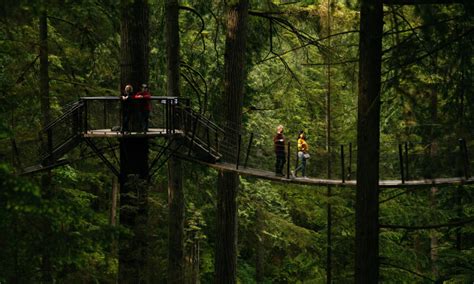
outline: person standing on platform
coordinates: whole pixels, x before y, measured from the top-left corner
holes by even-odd
[[[283,127],[284,126],[280,125],[277,128],[277,133],[273,138],[275,154],[276,155],[275,172],[277,176],[284,176],[283,172],[283,168],[286,161],[285,144],[285,138],[283,134]]]
[[[141,127],[143,132],[147,132],[149,127],[149,120],[151,108],[151,95],[147,84],[142,84],[142,90],[132,97],[137,100],[139,100],[139,104],[140,119]]]
[[[298,142],[298,159],[301,163],[296,167],[294,175],[297,176],[297,172],[301,170],[302,174],[303,177],[306,178],[306,161],[310,156],[308,152],[309,148],[307,142],[306,143],[306,138],[303,130],[302,129],[299,133]]]
[[[133,94],[133,89],[132,85],[128,84],[125,87],[123,92],[121,96],[122,121],[122,126],[121,130],[122,132],[126,132],[130,131],[131,108],[131,101]]]

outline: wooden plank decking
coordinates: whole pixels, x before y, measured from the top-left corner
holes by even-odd
[[[342,180],[328,179],[293,177],[288,178],[284,177],[276,176],[274,172],[257,169],[239,167],[237,170],[235,164],[223,163],[208,163],[196,160],[197,162],[218,170],[235,172],[241,175],[248,176],[279,182],[306,185],[315,185],[324,186],[331,185],[341,187],[356,187],[356,181],[353,180],[342,182]],[[460,177],[455,177],[453,178],[441,178],[433,179],[413,180],[405,181],[403,184],[401,180],[383,180],[379,181],[380,188],[404,188],[413,187],[432,186],[474,184],[474,176],[468,179]]]

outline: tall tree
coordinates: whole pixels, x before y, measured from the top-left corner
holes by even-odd
[[[383,6],[380,0],[362,0],[360,18],[359,67],[358,112],[357,135],[357,144],[358,148],[357,165],[356,219],[355,283],[377,283],[379,274],[379,250],[378,246],[379,228],[378,216],[379,212],[379,174],[380,122],[380,98],[381,76],[382,37],[383,27]]]
[[[326,105],[326,141],[327,163],[327,178],[330,179],[332,178],[332,174],[331,170],[332,166],[331,147],[331,83],[331,53],[328,53],[326,60],[327,60],[327,82]],[[329,199],[332,196],[331,185],[327,185],[327,190],[328,201],[327,208],[327,229],[326,272],[326,283],[332,283],[332,208]],[[327,26],[328,48],[331,49],[331,0],[327,0]]]
[[[169,213],[168,258],[168,283],[184,283],[184,197],[182,177],[183,174],[181,160],[172,154],[168,162],[168,201]],[[166,0],[166,38],[167,60],[167,96],[180,97],[179,81],[180,73],[180,48],[179,25],[178,19],[179,13],[179,5],[177,0]]]
[[[48,49],[48,24],[46,7],[41,7],[39,19],[39,25],[40,47],[39,55],[40,59],[40,71],[39,75],[40,79],[39,83],[40,87],[40,103],[42,115],[42,127],[44,128],[51,122],[51,109],[49,93],[49,63],[48,58],[49,54]],[[45,232],[43,240],[44,241],[42,257],[42,281],[47,282],[53,282],[53,274],[50,256],[50,252],[48,248],[49,238],[51,227],[50,221],[45,218],[44,223]],[[47,170],[41,177],[41,187],[44,197],[48,198],[51,194],[51,190],[52,178],[51,171]]]
[[[249,4],[248,0],[240,0],[238,1],[229,1],[227,9],[227,30],[225,48],[224,101],[225,109],[224,117],[227,128],[226,138],[231,144],[236,145],[241,127],[242,119],[242,108],[245,73],[244,65],[245,61],[248,8]],[[238,225],[237,216],[237,207],[236,200],[239,184],[238,176],[236,173],[224,172],[220,172],[218,177],[217,196],[217,236],[215,256],[215,275],[217,283],[236,283],[237,241],[237,229]],[[223,153],[225,161],[232,162],[236,162],[236,156]]]
[[[120,139],[120,173],[121,177],[120,202],[120,223],[131,231],[130,236],[123,236],[120,241],[119,256],[119,281],[126,283],[138,283],[144,281],[145,262],[147,249],[146,232],[145,226],[148,212],[147,197],[148,163],[148,138],[126,138]],[[131,84],[137,90],[142,83],[147,82],[149,74],[148,60],[149,56],[149,6],[147,0],[121,0],[121,8],[121,90],[127,84]]]

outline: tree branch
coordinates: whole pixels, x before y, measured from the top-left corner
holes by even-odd
[[[382,262],[379,264],[394,268],[402,270],[410,273],[426,280],[428,280],[432,282],[437,282],[433,280],[432,279],[425,276],[421,274],[403,267],[394,264],[383,262]]]
[[[397,68],[400,69],[411,65],[422,60],[423,59],[430,56],[435,53],[450,46],[455,42],[459,41],[460,40],[474,31],[474,28],[473,28],[458,36],[452,39],[446,41],[438,45],[433,48],[428,52],[413,59],[413,60],[405,62],[396,66],[393,66],[393,68]],[[384,72],[382,75],[384,76],[391,70]]]
[[[468,2],[465,0],[383,0],[383,4],[388,5],[425,5],[429,4],[433,5],[442,4],[446,5],[449,4],[463,4]]]
[[[448,223],[441,224],[437,224],[421,226],[410,226],[400,225],[384,224],[380,224],[379,226],[380,228],[395,229],[417,230],[432,229],[437,229],[445,227],[451,228],[449,227],[457,227],[474,222],[474,217],[471,217],[465,220],[456,221]]]
[[[15,83],[15,85],[20,83],[24,81],[25,77],[24,79],[25,76],[28,72],[35,64],[39,57],[39,54],[35,59],[26,66],[21,74],[18,78]]]
[[[190,7],[186,6],[179,6],[179,10],[189,11],[190,12],[197,16],[200,20],[201,22],[201,26],[199,31],[196,36],[196,38],[193,42],[194,45],[194,43],[200,34],[201,38],[202,39],[203,39],[202,32],[204,31],[205,27],[205,22],[201,15],[194,9]],[[205,49],[206,49],[204,40],[202,40],[203,46],[203,53]]]

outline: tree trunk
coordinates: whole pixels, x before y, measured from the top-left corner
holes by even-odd
[[[39,23],[40,48],[39,52],[40,62],[40,71],[39,75],[40,81],[39,91],[40,97],[40,103],[42,115],[42,128],[45,128],[51,122],[51,111],[49,93],[49,66],[48,58],[49,54],[48,47],[48,31],[47,12],[44,7],[40,14]],[[41,261],[42,282],[48,283],[53,282],[53,274],[50,256],[50,243],[51,225],[49,220],[45,217],[44,222],[43,249]],[[42,194],[45,199],[49,199],[51,195],[52,178],[51,171],[47,170],[41,177],[41,184]]]
[[[42,126],[44,127],[48,125],[51,120],[50,100],[49,95],[49,74],[48,70],[49,66],[48,57],[49,54],[48,49],[48,37],[47,14],[47,10],[42,10],[40,17],[39,25],[40,35],[40,101],[42,116]]]
[[[332,166],[331,139],[331,83],[331,63],[332,59],[331,57],[331,53],[329,53],[326,58],[327,62],[327,84],[326,107],[326,141],[327,163],[327,177],[329,180],[332,178],[332,174],[331,170]],[[327,208],[327,233],[326,266],[326,283],[332,283],[332,209],[331,205],[330,200],[332,194],[332,190],[331,185],[327,185],[327,195],[328,199]],[[328,48],[331,49],[331,0],[327,0],[327,26]]]
[[[176,157],[171,157],[168,162],[168,200],[169,212],[168,261],[168,283],[184,283],[184,278],[185,272],[184,267],[184,195],[182,187],[182,170],[181,161]]]
[[[256,275],[256,283],[264,283],[264,263],[265,265],[264,252],[263,233],[264,229],[263,214],[262,215],[261,210],[258,206],[255,213],[256,214],[255,227],[255,243]]]
[[[119,281],[125,283],[136,283],[145,282],[145,264],[147,247],[146,224],[148,214],[147,195],[148,163],[148,138],[126,138],[120,139],[120,162],[121,166],[120,195],[120,212],[119,217],[121,225],[130,230],[132,234],[121,238],[119,248]],[[147,83],[148,78],[149,34],[149,9],[147,0],[136,0],[132,1],[121,0],[121,90],[127,84],[131,84],[136,91],[142,83]]]
[[[118,186],[119,186],[117,180],[115,176],[112,179],[112,186],[111,201],[110,208],[109,223],[111,226],[115,226],[116,224],[117,203],[118,191],[119,191]]]
[[[184,283],[185,268],[184,261],[184,194],[182,186],[182,167],[181,160],[173,155],[168,162],[168,195],[169,217],[169,232],[168,239],[169,243],[168,250],[168,283]],[[167,58],[167,96],[180,97],[179,83],[180,71],[180,49],[179,26],[178,18],[179,14],[179,5],[177,0],[166,0],[166,36]]]
[[[437,265],[438,257],[438,241],[437,230],[435,229],[430,231],[430,255],[432,272],[437,280],[439,276]],[[432,169],[432,173],[431,173],[433,177],[437,176],[435,171],[441,166],[438,162],[438,138],[433,127],[434,126],[430,126],[430,154]],[[431,122],[434,124],[438,124],[438,100],[437,93],[433,85],[430,94],[431,103],[430,101]],[[438,191],[438,187],[432,186],[430,192],[430,209],[432,213],[432,217],[436,216],[436,213],[438,209],[436,204],[437,204],[436,196]],[[437,66],[435,58],[432,62],[433,66]]]
[[[361,0],[360,38],[359,49],[360,54],[359,65],[358,121],[357,136],[358,151],[357,164],[356,220],[355,283],[378,283],[379,273],[379,250],[378,246],[379,226],[378,218],[379,206],[379,188],[378,184],[379,178],[379,153],[380,143],[379,139],[380,117],[381,56],[382,50],[383,8],[380,0]]]
[[[246,24],[248,13],[248,0],[242,0],[238,1],[233,1],[227,8],[227,30],[225,52],[224,97],[223,102],[226,107],[224,113],[224,120],[227,125],[227,129],[235,129],[236,132],[227,130],[226,138],[230,144],[235,145],[238,140],[238,134],[241,128],[243,94],[245,73],[244,69],[246,40]],[[237,208],[236,199],[239,183],[238,175],[236,173],[224,172],[220,172],[218,177],[217,196],[217,235],[215,257],[215,277],[216,283],[236,283],[237,243]],[[236,156],[224,153],[223,159],[229,162],[236,162]]]

